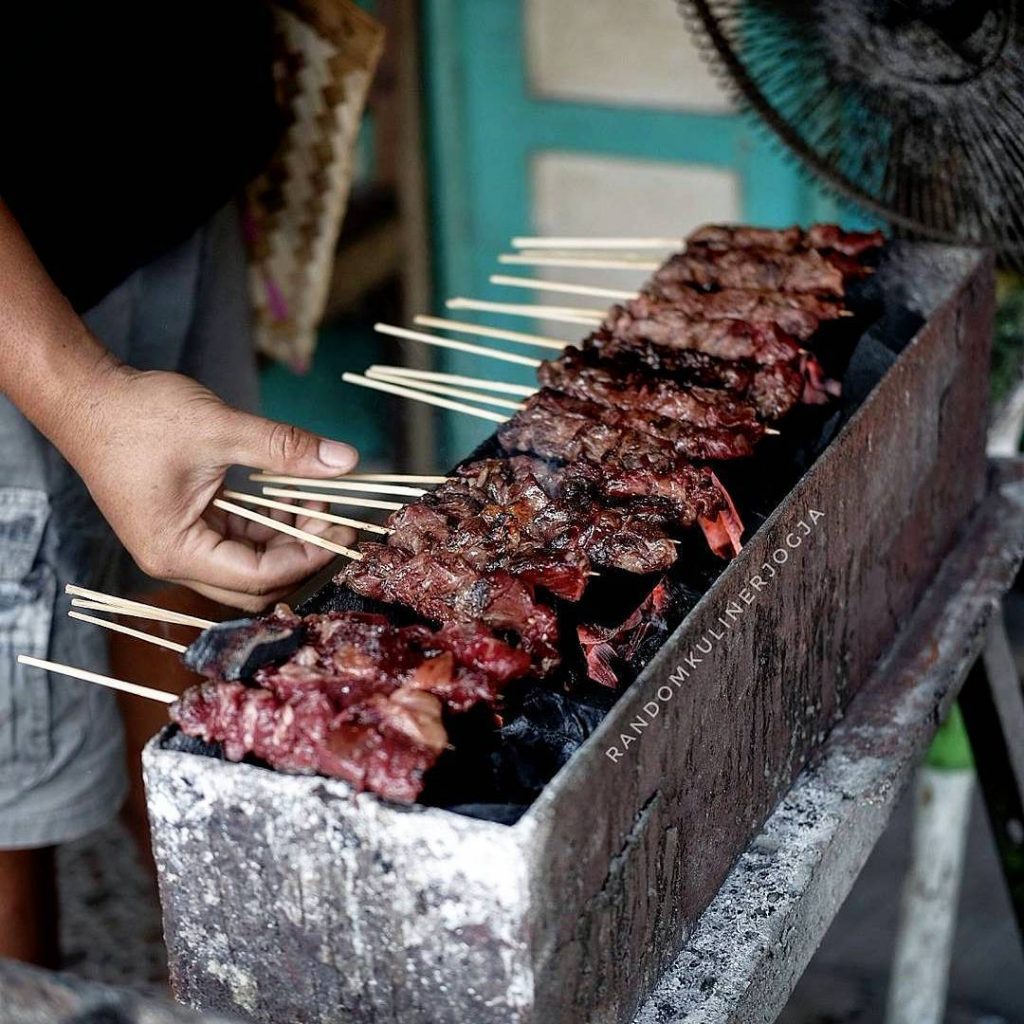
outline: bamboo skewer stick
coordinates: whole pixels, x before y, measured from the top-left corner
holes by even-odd
[[[348,479],[373,481],[389,483],[430,484],[439,484],[447,482],[450,478],[446,476],[439,475],[372,473],[347,474]],[[398,376],[397,370],[402,368],[391,368],[385,367],[385,369],[395,369]]]
[[[255,473],[250,476],[251,481],[265,483],[297,484],[318,487],[330,490],[351,491],[417,497],[426,493],[425,488],[402,485],[370,482],[352,481],[347,478],[311,478],[292,476],[275,475],[266,473]]]
[[[664,249],[685,247],[686,239],[678,237],[596,237],[592,238],[574,237],[565,237],[522,236],[511,239],[513,247],[519,249],[570,249],[574,248],[595,249]]]
[[[499,263],[507,265],[532,266],[616,270],[630,270],[650,272],[658,271],[662,264],[655,261],[591,257],[567,257],[523,252],[518,254],[503,254],[498,257]]]
[[[373,523],[348,518],[317,510],[307,509],[300,505],[291,504],[257,496],[231,491],[224,491],[224,497],[247,504],[284,511],[330,523],[350,527],[357,530],[384,535],[391,534],[392,530]]]
[[[215,499],[213,505],[218,508],[241,517],[260,524],[309,544],[320,547],[334,553],[358,560],[363,557],[360,553],[352,549],[307,532],[233,503],[219,499]]]
[[[72,609],[68,614],[71,618],[89,623],[162,647],[180,654],[187,650],[187,646],[146,632],[134,629],[113,621],[86,614]]]
[[[496,423],[505,423],[508,417],[459,402],[415,390],[411,388],[379,380],[373,380],[358,374],[344,373],[341,378],[346,382],[421,402],[449,410],[460,412]]]
[[[413,319],[417,325],[449,330],[455,332],[491,338],[560,351],[566,347],[568,342],[558,339],[502,329],[460,321],[423,315],[418,315]],[[594,326],[589,323],[585,326]]]
[[[25,655],[18,655],[18,663],[88,682],[167,704],[174,703],[179,697],[175,694],[139,685],[85,670]]]
[[[506,393],[528,398],[540,390],[537,386],[512,384],[464,375],[451,375],[402,367],[383,366],[375,365],[370,367],[370,371],[377,371],[383,376],[403,381],[409,381],[411,386],[417,386],[410,382],[432,381],[436,378],[451,378],[471,388],[496,390],[500,389]]]
[[[372,380],[381,380],[415,388],[416,390],[476,401],[515,411],[522,409],[524,405],[520,402],[513,401],[488,394],[414,378],[390,375],[383,371],[370,368],[365,375]]]
[[[118,597],[71,584],[67,584],[64,591],[73,597],[84,598],[110,610],[111,613],[168,622],[174,624],[194,626],[203,630],[217,624],[213,621]]]
[[[395,511],[403,508],[405,503],[385,501],[374,499],[349,497],[337,494],[277,488],[264,486],[262,490],[264,494],[269,496],[312,501],[319,501],[351,507]]]
[[[611,259],[632,264],[649,262],[654,258],[651,252],[581,248],[579,249],[528,249],[518,250],[514,255],[530,258],[589,259],[599,259],[604,260]],[[660,257],[662,264],[667,260],[667,257]]]
[[[497,381],[493,381],[475,377],[380,364],[374,364],[367,370],[367,375],[379,374],[396,378],[407,378],[468,386],[527,398],[538,389],[527,385],[520,385]],[[447,477],[430,478],[437,482],[446,482]]]
[[[376,331],[383,334],[434,346],[488,357],[502,361],[537,368],[542,362],[537,359],[486,347],[384,324],[379,323],[374,326]]]
[[[208,621],[178,613],[173,613],[157,608],[150,610],[145,610],[141,608],[129,608],[76,597],[71,600],[71,607],[95,611],[101,611],[108,614],[160,622],[167,624],[203,629],[217,624],[211,621],[206,625],[199,625]]]
[[[625,301],[637,298],[640,293],[636,291],[606,288],[573,283],[549,281],[542,278],[526,278],[497,274],[490,276],[489,281],[494,284],[534,290],[611,299]]]
[[[511,316],[526,317],[581,326],[588,326],[601,322],[605,316],[604,311],[579,307],[548,306],[544,305],[494,302],[457,297],[445,301],[446,308],[453,310],[463,310],[487,312]]]

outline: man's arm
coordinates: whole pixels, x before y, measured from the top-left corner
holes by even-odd
[[[251,610],[260,609],[329,562],[330,553],[209,508],[229,466],[237,464],[308,477],[329,477],[352,470],[359,456],[352,447],[235,410],[189,378],[171,373],[137,371],[119,362],[94,337],[50,279],[8,209],[0,201],[0,389],[61,452],[84,480],[99,508],[141,568],[151,575],[181,583],[221,602]],[[351,544],[351,531],[302,519],[303,528]]]

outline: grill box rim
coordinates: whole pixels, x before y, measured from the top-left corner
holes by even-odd
[[[906,266],[927,278],[899,283],[923,289],[926,322],[884,377],[669,638],[588,739],[514,825],[503,825],[433,807],[388,805],[337,780],[292,776],[163,749],[160,736],[149,743],[144,758],[175,993],[197,1007],[241,1011],[260,1021],[302,1016],[315,1003],[322,1020],[531,1022],[618,1021],[635,1009],[706,903],[716,876],[719,882],[865,676],[866,662],[849,669],[850,677],[807,719],[812,731],[790,730],[791,751],[779,753],[773,776],[756,789],[740,821],[721,821],[723,847],[704,851],[699,885],[688,887],[680,866],[691,867],[684,821],[656,783],[665,766],[652,756],[652,734],[639,740],[648,757],[631,756],[631,765],[605,766],[604,743],[643,703],[647,688],[679,653],[680,642],[708,615],[802,498],[810,500],[829,475],[850,482],[843,463],[856,442],[887,425],[879,420],[881,405],[914,426],[910,397],[897,393],[902,383],[936,396],[939,408],[921,417],[936,429],[935,468],[941,438],[953,438],[961,456],[977,456],[977,472],[964,460],[959,498],[945,475],[903,486],[945,512],[912,568],[916,573],[900,599],[904,604],[924,590],[955,537],[956,525],[981,496],[984,478],[985,327],[991,308],[991,258],[938,246],[907,246]],[[308,955],[313,977],[288,987],[278,976],[262,979],[244,964],[255,963],[261,940],[247,932],[261,920],[244,887],[219,896],[186,868],[204,830],[216,827],[202,845],[221,869],[246,862],[286,893],[288,867],[254,850],[269,826],[281,831],[315,889],[314,903],[301,894],[302,923],[288,928],[287,952]],[[372,922],[379,935],[346,939],[324,956],[316,954],[310,937]],[[364,992],[352,959],[363,956],[386,968],[371,993]],[[610,795],[597,779],[623,782],[615,799],[602,803],[603,819],[588,814],[587,790]],[[665,913],[642,899],[645,881],[671,905]],[[607,968],[613,954],[624,961],[600,979],[591,976],[588,957]],[[195,920],[201,909],[221,900],[213,929]],[[340,899],[323,888],[328,879],[348,887],[353,899]],[[853,557],[867,558],[866,535],[851,544]],[[763,661],[785,662],[787,653],[772,648]],[[741,723],[741,702],[721,710]],[[800,587],[791,586],[778,598],[799,601]],[[391,858],[389,873],[379,870],[381,858]]]

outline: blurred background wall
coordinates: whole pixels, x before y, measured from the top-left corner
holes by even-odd
[[[406,320],[417,312],[441,311],[444,298],[457,295],[531,302],[529,291],[516,294],[489,284],[488,276],[501,270],[495,260],[514,234],[684,234],[699,223],[722,219],[774,224],[836,218],[835,204],[806,182],[764,133],[739,116],[705,65],[672,0],[369,0],[363,5],[386,24],[389,39],[361,139],[360,173],[341,239],[328,317],[312,373],[300,377],[281,367],[268,367],[263,377],[266,412],[357,443],[369,463],[424,471],[443,469],[489,433],[487,425],[462,416],[414,408],[340,384],[342,370],[361,370],[371,362],[411,362],[474,375],[499,373],[516,380],[515,369],[469,356],[450,356],[373,335],[374,319]],[[628,272],[588,276],[623,288],[639,280]],[[557,271],[558,279],[588,279],[584,272]],[[566,337],[565,328],[544,324],[545,333]],[[521,319],[503,325],[530,331]]]

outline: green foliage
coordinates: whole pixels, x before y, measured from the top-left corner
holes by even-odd
[[[1017,274],[1001,273],[998,282],[996,319],[993,343],[991,379],[991,400],[994,408],[1004,401],[1021,378],[1024,361],[1024,277]]]

